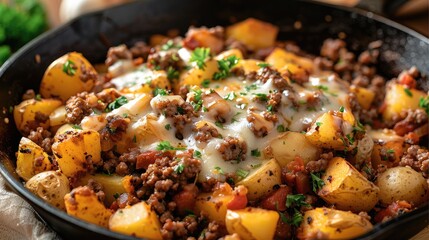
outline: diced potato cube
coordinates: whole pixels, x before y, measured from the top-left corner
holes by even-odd
[[[375,206],[379,199],[378,195],[379,193],[379,188],[366,178],[348,162],[344,158],[336,157],[329,161],[327,169],[322,178],[325,184],[318,192],[318,195],[330,204],[333,204],[338,210],[350,210],[357,213],[361,211],[369,212]]]
[[[109,229],[113,231],[141,238],[152,239],[163,239],[160,231],[161,227],[157,214],[152,210],[150,206],[144,202],[140,202],[130,207],[124,209],[120,209],[114,213],[110,219],[109,224]]]
[[[102,185],[103,189],[103,191],[105,194],[105,201],[104,201],[107,205],[108,206],[116,200],[115,196],[126,192],[124,187],[122,183],[123,177],[116,175],[97,174],[93,175],[88,174],[79,180],[79,185],[82,186],[87,185],[89,180],[91,179],[98,183]]]
[[[350,89],[350,91],[356,94],[356,97],[359,104],[365,109],[369,109],[374,99],[375,95],[376,94],[372,91],[368,89],[360,87],[355,86],[351,86]]]
[[[90,164],[98,164],[101,160],[101,153],[100,136],[98,132],[91,130],[85,130],[81,131],[68,131],[56,137],[52,146],[52,150],[62,172],[68,177],[74,177],[79,174],[86,172],[91,168]]]
[[[263,208],[255,208],[249,207],[244,209],[238,210],[228,210],[226,216],[226,226],[229,234],[237,233],[242,240],[266,240],[274,238],[275,232],[279,218],[279,214],[275,211],[262,209]]]
[[[265,61],[270,64],[276,69],[282,73],[290,72],[293,74],[298,74],[302,71],[306,70],[307,71],[312,72],[314,67],[312,60],[307,58],[298,56],[281,48],[277,48],[272,51],[270,55],[266,57]]]
[[[426,98],[427,94],[419,90],[406,88],[402,85],[393,83],[387,85],[387,88],[384,102],[385,106],[383,112],[383,116],[384,120],[388,121],[392,120],[393,116],[400,114],[402,110],[410,109],[414,110],[419,108],[419,104],[420,98]]]
[[[356,214],[349,212],[326,208],[317,208],[305,212],[302,223],[298,231],[297,235],[299,239],[310,239],[315,236],[320,234],[325,239],[353,239],[373,229],[372,224],[365,218]]]
[[[239,41],[246,45],[250,50],[256,50],[269,47],[274,45],[279,30],[278,27],[266,22],[261,21],[253,18],[249,18],[243,21],[227,27],[226,32],[227,38],[231,38]]]
[[[19,144],[19,149],[17,153],[17,166],[16,171],[18,175],[26,181],[27,181],[32,177],[38,173],[49,170],[53,167],[49,160],[48,155],[44,152],[42,148],[28,138],[22,137]]]
[[[80,187],[74,189],[68,194],[64,198],[67,213],[72,216],[76,217],[83,220],[100,226],[107,227],[109,222],[110,217],[113,213],[108,209],[99,201],[97,196],[93,190],[86,186]]]

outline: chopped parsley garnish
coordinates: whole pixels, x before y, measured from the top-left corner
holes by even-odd
[[[136,135],[134,135],[132,140],[135,144],[137,141]]]
[[[122,115],[124,118],[128,118],[129,117],[128,113],[124,113]]]
[[[267,111],[272,112],[274,108],[272,105],[268,105],[267,107]]]
[[[251,156],[258,157],[262,156],[261,155],[261,151],[260,153],[259,149],[254,149],[252,150],[251,151]]]
[[[205,62],[210,56],[210,48],[196,48],[191,54],[190,62],[195,62],[198,68],[202,70],[204,70],[206,66]]]
[[[353,144],[355,140],[354,137],[349,134],[346,135],[346,136],[349,143],[349,144]]]
[[[160,88],[156,88],[154,91],[154,96],[161,95],[159,96],[164,96],[168,95],[168,92],[164,89]]]
[[[225,174],[223,170],[219,167],[218,166],[214,168],[219,174],[224,175]]]
[[[171,125],[169,124],[167,124],[163,127],[167,130],[170,130],[171,129]]]
[[[295,209],[294,214],[291,219],[289,219],[288,223],[291,225],[298,226],[296,227],[300,226],[300,225],[303,220],[303,216],[299,210]]]
[[[74,62],[70,60],[67,60],[63,65],[62,71],[68,75],[70,76],[74,76],[76,72],[77,67],[76,66]]]
[[[128,104],[128,99],[124,96],[120,96],[120,97],[116,99],[111,103],[107,106],[106,111],[113,111],[113,110],[118,108],[126,104],[127,102]]]
[[[231,122],[234,123],[234,122],[238,122],[239,121],[235,118],[237,117],[242,113],[240,112],[236,112],[232,118]]]
[[[179,72],[172,67],[170,65],[169,68],[167,70],[167,78],[170,80],[177,79],[179,76]]]
[[[319,172],[315,173],[310,173],[312,184],[312,188],[314,192],[317,192],[317,190],[322,188],[325,184],[323,180],[321,178],[322,172]]]
[[[261,101],[265,102],[268,101],[269,98],[268,98],[267,94],[261,93],[257,93],[255,94],[254,94],[256,98],[260,100]]]
[[[283,127],[285,126],[281,124],[277,126],[277,132],[281,133],[282,132],[286,132],[287,130],[287,128]]]
[[[162,141],[157,145],[156,150],[160,151],[177,150],[185,150],[186,148],[175,147],[171,146],[170,142],[168,141]]]
[[[330,89],[326,86],[324,85],[321,85],[317,86],[317,88],[323,91],[327,91]]]
[[[252,90],[255,90],[259,87],[255,84],[250,84],[252,85],[245,86],[246,91],[248,91],[248,92]]]
[[[175,45],[173,40],[169,39],[171,40],[169,40],[164,44],[161,46],[161,50],[165,51],[169,50],[173,48],[180,48],[180,46],[179,45]]]
[[[82,127],[79,125],[72,125],[72,127],[73,129],[82,130]]]
[[[419,107],[420,107],[424,109],[425,109],[426,112],[429,116],[429,96],[426,96],[426,98],[421,97],[419,100]]]
[[[242,179],[246,178],[249,174],[249,171],[241,169],[237,169],[236,171],[236,175],[241,179]]]
[[[360,132],[364,133],[366,132],[365,128],[361,122],[359,121],[358,120],[356,124],[353,128],[353,130],[355,133]]]
[[[202,87],[207,88],[209,87],[211,81],[209,80],[211,79],[204,79],[201,84]]]
[[[233,101],[236,97],[236,96],[235,92],[231,92],[225,96],[224,99],[226,100]]]
[[[191,104],[196,112],[197,111],[202,107],[203,102],[202,95],[202,90],[200,89],[196,89],[198,90],[194,90],[194,98],[192,102],[191,103]]]
[[[116,199],[118,199],[120,195],[119,193],[116,193],[112,196]]]
[[[186,166],[182,163],[179,164],[174,167],[174,171],[179,174],[180,174],[184,171],[185,167]]]
[[[213,75],[213,79],[215,80],[219,80],[227,78],[230,74],[230,70],[239,62],[239,58],[238,58],[234,55],[232,56],[230,56],[225,59],[219,60],[217,61],[219,70],[219,72],[215,72]]]
[[[290,208],[291,207],[299,207],[303,206],[308,207],[311,205],[306,202],[305,201],[306,196],[302,194],[298,194],[292,195],[294,194],[288,194],[286,200],[286,207]]]
[[[404,92],[405,92],[407,96],[412,97],[413,95],[410,89],[408,88],[404,88]]]
[[[216,121],[215,124],[216,126],[222,129],[224,128],[223,124],[219,121]]]
[[[258,164],[253,165],[253,164],[249,166],[253,169],[259,168],[262,164],[260,163]]]
[[[316,126],[318,127],[322,126],[323,123],[321,122],[316,122]]]
[[[202,155],[200,151],[196,150],[195,150],[193,154],[193,156],[197,158],[201,158]]]
[[[391,154],[395,153],[394,149],[388,149],[386,152],[386,153]]]
[[[341,106],[339,109],[339,111],[343,113],[345,109],[344,106]]]
[[[37,101],[41,101],[42,99],[41,95],[39,94],[38,93],[35,97],[36,102]]]
[[[271,64],[264,62],[260,63],[258,63],[257,66],[259,66],[261,68],[265,68],[271,66]]]

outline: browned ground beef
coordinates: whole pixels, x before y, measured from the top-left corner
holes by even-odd
[[[426,149],[418,145],[413,145],[408,148],[406,152],[402,157],[399,164],[401,166],[409,166],[416,170],[417,171],[422,172],[426,178],[429,174],[429,151]]]
[[[416,109],[414,110],[410,110],[402,111],[401,114],[396,118],[401,119],[401,120],[396,123],[393,128],[397,135],[403,136],[409,132],[410,132],[422,126],[426,126],[427,128],[428,120],[428,116],[426,112],[424,110],[420,109]]]
[[[194,109],[190,103],[186,102],[182,104],[177,104],[177,102],[166,101],[162,101],[161,103],[156,106],[159,110],[161,112],[168,118],[172,118],[173,122],[173,124],[176,130],[176,135],[175,133],[176,138],[182,140],[183,138],[183,132],[186,126],[190,124],[192,119],[196,114],[194,111]]]
[[[130,119],[117,115],[113,115],[115,116],[110,116],[106,118],[107,122],[107,125],[100,131],[101,149],[104,151],[112,150],[117,142],[121,141],[125,133],[127,128],[130,121]]]
[[[198,141],[204,142],[208,142],[210,139],[214,137],[215,138],[219,137],[220,135],[215,127],[213,127],[206,123],[205,125],[201,127],[196,130],[193,130],[197,132],[196,136],[195,134],[195,139]]]
[[[123,44],[118,46],[109,48],[107,55],[107,58],[105,62],[107,66],[111,66],[112,65],[119,60],[130,60],[132,59],[132,55],[131,51],[127,48],[127,46]]]
[[[90,95],[86,92],[83,92],[71,97],[66,103],[66,111],[67,113],[66,118],[66,122],[69,123],[76,124],[80,124],[80,123],[84,117],[92,113],[92,111],[89,105],[86,100],[88,95]]]
[[[51,154],[52,154],[52,150],[51,147],[53,143],[53,138],[50,137],[52,136],[51,132],[41,127],[39,127],[34,131],[33,129],[27,137],[41,147],[46,153]]]
[[[327,167],[329,160],[330,160],[334,157],[333,152],[329,152],[327,153],[323,153],[320,155],[320,159],[319,159],[315,161],[309,161],[305,167],[308,172],[318,172],[325,171]]]
[[[238,162],[246,160],[247,146],[246,142],[237,138],[228,136],[224,139],[222,143],[215,148],[221,153],[222,157],[225,161],[236,161]]]
[[[256,78],[264,82],[264,83],[268,81],[268,80],[272,80],[273,83],[275,87],[281,91],[286,90],[286,89],[290,90],[292,89],[289,85],[286,79],[283,78],[279,72],[275,70],[270,67],[264,67],[266,68],[261,68],[257,73]]]

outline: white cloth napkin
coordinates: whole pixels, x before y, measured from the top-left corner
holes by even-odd
[[[54,231],[49,228],[37,218],[35,213],[31,206],[20,197],[9,189],[5,184],[5,182],[2,176],[0,176],[0,239],[5,240],[61,240]]]

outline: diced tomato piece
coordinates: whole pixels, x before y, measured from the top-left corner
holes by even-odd
[[[246,195],[235,195],[233,199],[227,204],[227,209],[233,210],[244,209],[247,205],[248,202],[247,197]]]
[[[294,160],[295,161],[290,162],[287,166],[287,168],[291,171],[296,172],[300,172],[305,170],[305,167],[303,159],[299,156],[296,156]]]
[[[401,73],[398,77],[398,82],[403,85],[408,86],[406,87],[413,89],[414,87],[415,89],[417,84],[415,79],[410,75],[409,74],[404,72],[405,73]]]
[[[195,204],[198,191],[197,187],[193,184],[188,184],[190,185],[185,186],[184,190],[180,192],[173,197],[173,199],[176,204],[176,208],[179,214],[181,215],[185,215],[190,211],[194,209]]]
[[[285,211],[286,209],[286,201],[287,195],[292,193],[292,191],[290,187],[286,186],[282,186],[274,192],[272,193],[261,201],[260,206],[265,209],[277,211]]]
[[[310,181],[310,179],[308,175],[302,172],[297,172],[296,175],[295,181],[296,185],[295,187],[298,193],[302,194],[306,194],[311,192]]]
[[[136,169],[147,169],[149,165],[154,163],[159,152],[155,151],[149,151],[142,153],[136,157]]]

